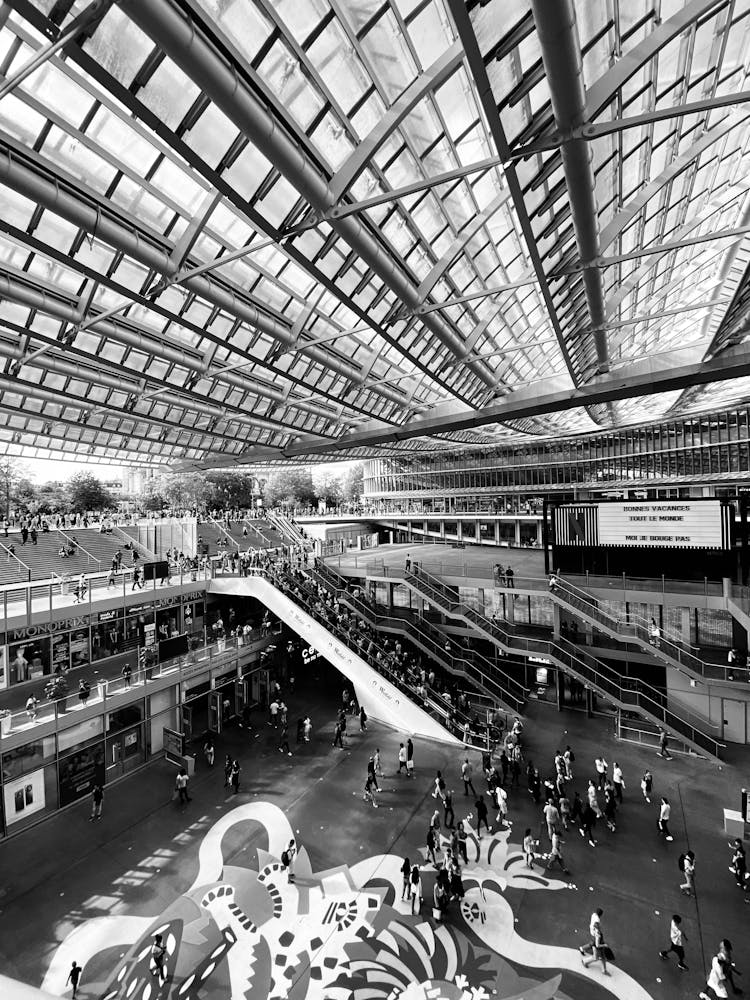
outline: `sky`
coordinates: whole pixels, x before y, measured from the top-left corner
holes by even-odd
[[[22,464],[31,479],[35,482],[40,484],[50,481],[67,481],[73,476],[82,471],[90,473],[105,481],[119,480],[123,476],[124,468],[120,466],[108,465],[99,465],[91,463],[70,462],[42,459],[22,459]],[[327,474],[334,476],[342,475],[354,463],[349,461],[338,463],[326,464],[313,467],[313,475],[314,479]]]

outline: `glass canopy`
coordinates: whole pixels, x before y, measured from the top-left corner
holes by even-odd
[[[747,69],[750,1],[507,0],[11,0],[0,14],[0,270],[0,450],[28,455],[63,454],[80,460],[224,467],[274,457],[349,457],[583,432],[734,403],[749,396],[742,346],[747,337],[750,208]]]

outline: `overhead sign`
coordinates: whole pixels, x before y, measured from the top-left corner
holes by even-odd
[[[717,501],[676,501],[607,503],[598,505],[598,528],[599,544],[616,546],[720,549],[729,547],[730,531],[729,512],[733,509]]]

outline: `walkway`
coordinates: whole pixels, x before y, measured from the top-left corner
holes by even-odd
[[[399,870],[403,856],[423,860],[424,833],[435,803],[430,794],[435,768],[441,768],[455,789],[458,818],[469,811],[457,778],[461,754],[438,744],[416,741],[416,781],[394,775],[399,734],[378,727],[353,735],[345,752],[330,746],[337,692],[312,679],[311,693],[291,699],[291,720],[310,709],[315,725],[312,743],[292,746],[293,758],[278,753],[273,731],[258,717],[255,732],[232,731],[218,747],[219,761],[227,750],[243,761],[242,791],[234,798],[222,788],[222,774],[199,761],[190,804],[183,812],[170,800],[174,769],[160,762],[106,790],[104,820],[91,826],[86,802],[0,846],[4,876],[0,967],[10,975],[62,996],[71,960],[84,965],[82,999],[141,997],[148,982],[151,1000],[279,998],[295,983],[294,1000],[383,1000],[411,986],[408,997],[464,999],[520,997],[537,985],[536,1000],[562,995],[582,1000],[686,1000],[698,994],[705,965],[723,935],[734,939],[738,967],[747,967],[746,909],[727,869],[728,854],[721,828],[721,807],[738,804],[740,773],[684,757],[667,763],[651,753],[613,741],[603,722],[536,706],[528,724],[528,753],[546,772],[554,749],[569,742],[576,751],[575,769],[583,779],[599,751],[623,765],[627,786],[616,835],[599,830],[600,846],[594,851],[571,831],[564,849],[571,877],[527,879],[517,848],[526,825],[540,835],[540,815],[525,789],[511,792],[512,836],[482,836],[479,859],[473,846],[464,874],[466,898],[438,928],[427,904],[416,918],[401,901]],[[606,981],[595,966],[584,974],[576,947],[586,939],[589,914],[596,905],[604,907],[604,925],[618,961]],[[669,845],[656,835],[656,804],[645,805],[637,785],[646,765],[655,771],[655,794],[670,796],[675,841]],[[688,974],[659,959],[673,911],[682,913],[688,938]],[[360,800],[367,756],[379,745],[386,771],[378,811]],[[146,957],[152,934],[161,929],[168,944],[170,980],[162,991],[148,974]],[[677,858],[689,845],[697,854],[698,903],[679,894]],[[293,835],[301,847],[294,886],[279,867],[280,851]],[[424,864],[424,895],[431,893],[434,868]]]

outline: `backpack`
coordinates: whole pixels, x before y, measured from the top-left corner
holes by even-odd
[[[684,873],[685,866],[686,854],[680,854],[677,861],[679,870]]]
[[[575,761],[575,756],[572,750],[569,753],[569,758],[571,763],[574,763]]]
[[[284,850],[281,854],[281,863],[284,868],[289,868],[290,859],[288,851]]]

